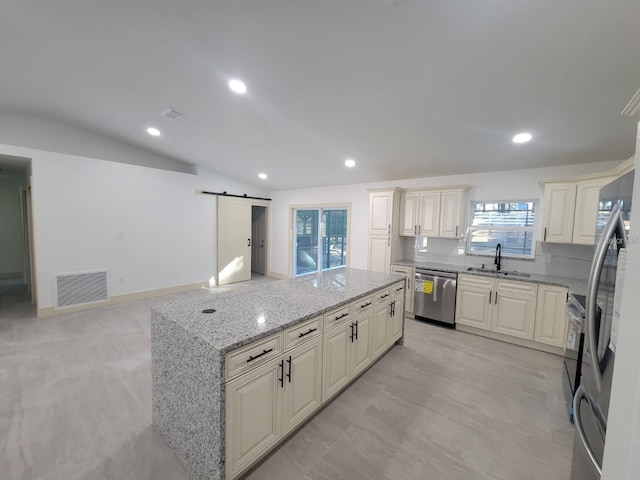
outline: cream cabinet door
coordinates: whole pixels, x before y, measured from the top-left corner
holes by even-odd
[[[573,232],[572,243],[577,244],[581,244],[594,245],[595,241],[596,226],[599,203],[599,193],[601,188],[612,180],[612,177],[605,178],[592,181],[586,181],[578,183],[576,191],[576,199]]]
[[[373,310],[368,315],[360,316],[354,320],[354,338],[352,344],[352,369],[351,376],[355,376],[366,368],[372,361],[371,341]]]
[[[218,243],[218,270],[217,283],[222,285],[251,279],[251,230],[252,212],[250,200],[241,198],[218,196],[218,215],[217,219]]]
[[[389,236],[369,236],[369,248],[368,269],[374,271],[388,273],[390,268],[390,241]]]
[[[493,279],[478,276],[458,275],[456,306],[456,323],[482,329],[491,330],[490,319],[491,304],[494,298],[492,290],[494,286]]]
[[[492,330],[498,333],[528,339],[533,339],[536,306],[537,284],[532,283],[497,280],[494,295],[494,302],[492,315]]]
[[[565,310],[565,305],[567,300],[568,292],[567,288],[540,284],[538,288],[536,314],[534,337],[535,341],[562,348],[564,348],[566,339],[567,321]]]
[[[406,278],[406,291],[405,302],[404,307],[407,312],[413,313],[414,309],[414,289],[415,271],[413,267],[408,266],[392,265],[391,268],[391,273],[403,274]]]
[[[424,193],[420,194],[419,203],[419,215],[417,220],[418,226],[418,235],[435,237],[439,236],[440,204],[441,195],[440,192],[433,192],[431,193]]]
[[[403,236],[415,236],[418,232],[419,195],[415,193],[405,193],[401,195],[400,210],[400,229],[399,234]]]
[[[280,404],[281,378],[283,366],[282,360],[277,360],[269,363],[231,381],[226,384],[226,478],[234,478],[278,441],[280,434]]]
[[[393,211],[393,192],[378,192],[370,194],[370,235],[390,235],[390,231]]]
[[[547,184],[545,187],[544,202],[544,222],[543,241],[549,242],[566,243],[571,243],[573,240],[573,231],[575,207],[576,195],[576,184]]]
[[[463,234],[462,213],[464,192],[461,190],[453,190],[451,191],[442,191],[440,202],[440,217],[439,236],[449,238],[458,238]]]
[[[351,323],[347,324],[324,333],[323,352],[322,398],[324,402],[346,385],[350,379],[351,351]]]
[[[285,434],[297,426],[322,404],[322,337],[320,336],[311,341],[292,350],[284,355],[284,392],[282,433]]]
[[[387,324],[390,306],[388,301],[383,301],[380,303],[375,305],[374,312],[372,330],[372,355],[374,359],[381,355],[386,350],[387,344]]]
[[[386,345],[389,346],[401,337],[404,311],[403,293],[402,295],[396,295],[392,297],[387,324]]]

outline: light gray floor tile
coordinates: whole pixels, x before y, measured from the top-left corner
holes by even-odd
[[[246,475],[250,480],[377,480],[456,480],[569,479],[574,428],[569,424],[561,385],[562,361],[560,357],[407,319],[405,345],[394,348]],[[38,319],[24,291],[0,292],[0,479],[5,480],[188,480],[187,473],[151,425],[150,306],[186,298],[215,295],[247,285],[241,284],[193,291]],[[272,281],[261,276],[251,281]]]

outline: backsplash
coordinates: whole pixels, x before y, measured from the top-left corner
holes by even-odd
[[[554,275],[578,278],[588,278],[593,254],[594,247],[590,245],[559,244],[536,242],[536,252],[535,259],[527,260],[521,260],[502,257],[502,269],[531,273]],[[465,243],[455,239],[450,239],[419,237],[403,237],[403,258],[416,261],[440,263],[468,267],[480,267],[484,264],[486,268],[493,268],[494,256],[486,256],[468,255],[464,253]]]

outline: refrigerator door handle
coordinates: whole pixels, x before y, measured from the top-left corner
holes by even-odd
[[[590,445],[583,427],[582,419],[580,411],[580,404],[583,398],[586,400],[588,404],[593,410],[595,414],[602,426],[604,431],[606,432],[606,421],[599,409],[594,408],[595,402],[587,392],[584,385],[580,385],[573,399],[573,405],[574,423],[578,432],[581,442],[591,461],[600,476],[602,475],[602,469]]]
[[[601,346],[601,351],[599,350],[598,341],[596,334],[596,303],[598,286],[609,246],[617,232],[621,248],[626,247],[626,235],[622,213],[619,204],[616,204],[611,211],[611,215],[604,230],[603,231],[594,255],[588,282],[586,301],[586,315],[587,337],[589,351],[592,359],[592,367],[598,392],[602,389],[602,373],[600,367],[600,363],[606,351],[607,345]]]

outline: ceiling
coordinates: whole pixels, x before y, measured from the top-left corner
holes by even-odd
[[[636,120],[619,114],[640,86],[640,1],[594,0],[437,0],[182,0],[55,0],[0,0],[0,111],[39,115],[81,127],[173,159],[204,166],[225,175],[272,190],[626,159],[634,153]],[[226,82],[234,76],[245,81],[249,92],[242,97],[231,93]],[[511,136],[526,129],[535,136],[527,145],[513,145]],[[185,115],[173,122],[160,115],[169,106]],[[148,126],[160,128],[162,135],[156,138],[145,133]],[[343,165],[349,156],[358,162],[352,170]],[[259,171],[269,174],[266,182],[257,178]]]

